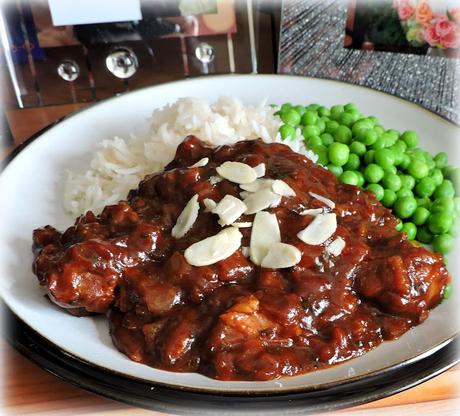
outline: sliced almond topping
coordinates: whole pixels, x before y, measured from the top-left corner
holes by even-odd
[[[203,201],[203,203],[205,207],[205,212],[212,212],[215,208],[217,205],[217,204],[214,200],[207,198],[206,197]]]
[[[228,161],[223,163],[223,164],[216,168],[217,173],[222,177],[232,182],[240,184],[245,184],[253,182],[257,179],[257,175],[255,170],[250,166],[246,164],[239,162],[232,162]]]
[[[216,263],[229,257],[238,250],[241,245],[242,234],[237,228],[231,227],[227,227],[215,235],[193,244],[185,250],[184,255],[187,262],[193,266],[206,266]]]
[[[325,214],[320,214],[314,218],[314,220],[304,229],[297,234],[298,238],[307,244],[314,245],[319,245],[323,243],[332,236],[335,232],[337,227],[337,223],[336,214],[332,213],[327,213]]]
[[[247,228],[251,227],[253,223],[251,222],[234,222],[231,224],[233,227],[240,228]]]
[[[206,157],[201,159],[194,164],[190,166],[190,168],[201,167],[203,167],[207,165],[209,161],[209,158]]]
[[[265,163],[261,163],[253,168],[254,169],[256,173],[258,178],[265,176],[266,170]]]
[[[261,267],[266,268],[276,269],[292,267],[301,261],[301,253],[299,249],[292,245],[278,242],[271,245],[269,249],[267,254],[262,261]]]
[[[334,256],[339,256],[342,252],[346,245],[345,241],[341,237],[337,237],[335,240],[330,243],[327,247],[327,251]]]
[[[245,191],[252,192],[256,192],[263,189],[271,189],[273,182],[274,184],[274,180],[270,179],[257,179],[257,180],[253,182],[248,184],[243,184],[239,187]]]
[[[267,254],[271,245],[281,241],[279,225],[275,214],[271,214],[262,210],[255,215],[250,240],[250,257],[252,262],[257,265],[260,265],[262,261]]]
[[[315,209],[307,209],[302,211],[299,215],[303,216],[308,215],[312,216],[316,216],[320,214],[324,213],[324,209],[322,208],[319,208]]]
[[[287,197],[291,197],[296,195],[295,191],[285,182],[282,180],[275,180],[272,185],[272,189],[276,194]]]
[[[332,209],[334,209],[336,205],[335,204],[334,202],[329,199],[317,194],[313,192],[309,192],[310,195],[314,198],[324,203],[324,204]]]
[[[209,182],[213,185],[218,183],[222,181],[223,179],[223,178],[217,175],[213,176],[212,175],[209,179]]]
[[[177,239],[182,238],[192,227],[198,217],[199,209],[198,195],[196,193],[188,202],[183,210],[177,219],[176,223],[171,232],[172,236]]]
[[[220,219],[219,224],[222,225],[228,225],[233,223],[237,219],[246,211],[247,207],[241,200],[231,195],[226,195],[217,205],[212,212],[218,215]]]
[[[281,201],[281,196],[276,194],[268,189],[263,189],[248,196],[248,197],[243,200],[247,207],[245,213],[249,215],[263,210],[270,207],[274,207],[278,206]]]

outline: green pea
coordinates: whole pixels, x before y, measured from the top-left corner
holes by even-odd
[[[306,107],[301,105],[296,105],[294,108],[294,109],[301,117],[306,111]]]
[[[397,199],[397,195],[396,194],[393,190],[389,189],[385,189],[384,191],[384,195],[381,201],[384,206],[388,208],[390,208],[393,206]]]
[[[330,165],[327,165],[328,170],[332,172],[337,177],[339,177],[343,172],[343,168],[341,166],[337,166],[332,164],[328,164]]]
[[[319,136],[321,133],[319,128],[315,125],[308,125],[302,128],[302,135],[307,139],[312,136]]]
[[[350,153],[349,147],[345,144],[341,143],[332,143],[329,147],[328,151],[328,155],[331,163],[337,166],[342,166],[346,164],[348,160]]]
[[[436,189],[434,192],[434,197],[437,198],[445,197],[449,197],[453,198],[455,195],[455,190],[453,185],[451,181],[447,179],[445,179]]]
[[[365,168],[364,172],[364,176],[366,180],[370,183],[377,183],[381,181],[384,176],[384,170],[379,166],[373,163],[371,163]]]
[[[421,197],[430,197],[434,192],[436,188],[436,185],[434,180],[433,179],[429,177],[424,177],[426,178],[421,179],[419,183],[416,185],[415,190],[416,194]]]
[[[451,235],[447,234],[442,234],[435,237],[434,236],[433,243],[432,241],[434,251],[444,254],[445,254],[449,253],[452,249],[454,245],[454,239]]]
[[[354,136],[358,136],[358,133],[359,135],[361,131],[366,131],[372,129],[372,123],[370,122],[366,119],[362,119],[355,122],[352,127],[352,132]]]
[[[309,104],[306,108],[307,111],[317,111],[320,107],[320,105],[315,103],[311,103],[313,104]]]
[[[313,111],[306,111],[303,115],[301,119],[301,124],[305,126],[308,125],[314,125],[318,120],[319,119],[317,113]]]
[[[285,103],[281,105],[280,110],[281,112],[286,111],[292,109],[293,105],[290,103]]]
[[[402,231],[403,226],[403,222],[402,221],[398,219],[398,222],[395,228],[398,231]]]
[[[399,164],[399,168],[403,170],[407,170],[408,166],[409,167],[411,160],[409,155],[407,154],[403,154],[401,158],[401,162]]]
[[[436,212],[431,214],[428,220],[428,226],[430,231],[434,234],[445,234],[449,231],[453,224],[453,217],[451,213],[447,212]]]
[[[442,197],[434,200],[431,206],[431,211],[432,213],[439,212],[448,212],[453,214],[456,210],[455,204],[455,200],[451,197]]]
[[[336,120],[337,120],[344,111],[344,109],[343,105],[335,105],[331,107],[330,111],[330,115],[331,119]]]
[[[354,154],[358,155],[359,156],[363,156],[366,152],[366,147],[364,143],[357,141],[355,141],[351,143],[350,147],[350,151]]]
[[[398,130],[394,129],[389,129],[385,132],[391,135],[396,138],[397,141],[401,135],[401,134]]]
[[[344,110],[348,112],[357,111],[359,111],[358,107],[353,103],[346,103],[348,104],[344,105]]]
[[[455,212],[456,210],[457,215],[460,215],[460,197],[455,197],[457,198],[454,198]]]
[[[365,179],[363,173],[359,171],[354,171],[354,172],[358,177],[358,182],[357,186],[362,187],[363,187],[364,183],[365,183]]]
[[[319,118],[315,124],[320,130],[321,133],[323,133],[325,129],[325,121],[324,121],[320,119]]]
[[[342,112],[338,117],[337,121],[344,126],[351,127],[356,120],[355,119],[353,115],[347,112]]]
[[[339,123],[338,122],[334,120],[329,120],[331,121],[326,122],[326,125],[325,132],[330,134],[333,135],[338,127],[339,127]]]
[[[384,169],[388,168],[389,167],[394,166],[395,161],[395,157],[393,152],[391,150],[387,149],[377,149],[375,153],[374,158],[375,162],[379,165]]]
[[[400,148],[395,145],[394,145],[387,149],[393,153],[394,162],[394,166],[398,166],[402,163],[404,154],[401,150]]]
[[[452,284],[449,284],[445,286],[443,292],[443,299],[446,300],[450,298],[452,294],[453,290],[453,288]]]
[[[307,147],[309,147],[311,149],[316,146],[322,145],[322,141],[320,137],[315,135],[311,135],[305,140],[307,143]]]
[[[379,119],[375,116],[368,116],[367,119],[368,120],[373,123],[373,126],[379,125]]]
[[[423,161],[419,159],[412,159],[408,169],[409,174],[413,176],[416,179],[421,179],[429,175],[429,169],[426,163]]]
[[[322,117],[329,117],[330,115],[330,111],[327,107],[323,106],[322,106],[317,109],[318,114]]]
[[[413,223],[417,225],[418,226],[424,225],[427,221],[430,215],[430,211],[426,208],[424,207],[418,206],[413,215],[412,218]]]
[[[401,183],[401,187],[404,188],[408,189],[412,189],[415,187],[416,183],[415,179],[411,176],[407,175],[400,175]]]
[[[351,130],[346,126],[342,125],[338,127],[334,133],[334,137],[337,142],[347,144],[351,142],[352,134]]]
[[[419,207],[423,207],[429,209],[431,209],[431,202],[430,198],[426,197],[422,198],[417,198],[417,203]]]
[[[347,170],[356,170],[359,168],[360,164],[360,157],[353,153],[351,153],[347,162],[344,166],[344,169]]]
[[[363,143],[367,146],[369,146],[374,145],[377,141],[379,137],[377,133],[375,131],[368,129],[360,129],[357,135],[358,142],[359,141]]]
[[[283,124],[279,129],[279,132],[281,136],[282,140],[292,140],[296,137],[296,133],[295,128],[287,124]]]
[[[398,149],[402,155],[403,154],[406,152],[407,148],[407,144],[402,140],[398,140],[394,145],[393,147]]]
[[[419,138],[416,132],[412,131],[408,130],[410,131],[405,131],[401,136],[401,138],[406,144],[409,149],[415,148],[418,144],[419,142]]]
[[[433,236],[431,232],[429,231],[428,227],[424,226],[423,227],[419,227],[417,231],[416,239],[420,242],[424,244],[431,244],[431,243],[433,240]]]
[[[355,173],[355,172],[349,170],[345,170],[340,176],[340,178],[341,182],[346,184],[351,185],[357,186],[358,184],[358,177]]]
[[[382,186],[376,183],[370,183],[366,188],[367,190],[372,192],[374,193],[377,200],[380,201],[383,199],[384,195],[384,190]]]
[[[430,176],[433,180],[436,186],[442,185],[441,184],[444,178],[442,173],[441,169],[437,168],[433,170]]]
[[[387,131],[381,135],[381,139],[384,141],[385,145],[385,147],[390,147],[394,145],[398,139],[398,136],[395,135],[388,131]]]
[[[397,166],[389,166],[385,168],[384,169],[385,173],[395,174],[396,175],[398,171],[399,170],[395,167]]]
[[[325,166],[329,163],[328,153],[328,149],[323,145],[322,146],[321,141],[318,136],[318,138],[320,143],[312,147],[313,152],[318,155],[318,161],[317,161],[320,165]]]
[[[400,177],[396,174],[392,173],[385,173],[385,174],[382,181],[385,188],[389,189],[395,192],[399,191],[400,190],[402,185]]]
[[[443,152],[439,152],[434,158],[434,161],[436,165],[437,168],[440,169],[446,166],[447,166],[448,161],[448,157],[447,153]]]
[[[410,222],[406,222],[403,224],[402,231],[402,232],[406,233],[407,236],[409,240],[414,240],[416,236],[417,232],[417,227],[414,223]]]
[[[384,137],[380,136],[371,146],[372,149],[375,150],[384,149],[386,146],[386,142]]]
[[[414,213],[417,207],[417,204],[416,199],[410,196],[405,196],[407,197],[398,197],[398,198],[394,206],[394,209],[399,218],[403,218],[403,219],[411,217]]]
[[[367,165],[372,164],[374,160],[375,150],[369,150],[365,153],[364,158],[364,163]]]
[[[382,125],[376,124],[373,129],[379,136],[383,134],[385,131],[385,130]]]
[[[283,122],[291,126],[297,126],[300,122],[301,118],[298,112],[293,109],[290,109],[283,112],[281,112],[280,117]]]
[[[455,168],[450,175],[450,180],[452,181],[456,193],[460,193],[460,168]]]
[[[323,145],[328,146],[334,142],[334,139],[332,135],[328,133],[323,133],[320,135]]]
[[[413,192],[409,189],[405,188],[401,188],[400,190],[396,192],[398,198],[400,198],[409,197],[414,198],[414,196]]]

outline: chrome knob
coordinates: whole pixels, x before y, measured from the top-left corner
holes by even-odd
[[[211,63],[214,59],[215,57],[214,48],[210,45],[204,42],[201,42],[195,49],[195,55],[199,61],[203,64],[207,64]]]
[[[57,70],[58,75],[64,80],[69,82],[73,82],[74,81],[78,78],[80,73],[80,69],[78,65],[75,61],[71,60],[64,60],[58,65]]]
[[[124,79],[129,78],[134,75],[137,71],[139,65],[138,60],[134,52],[127,48],[120,48],[113,51],[107,56],[105,61],[107,69],[115,76],[118,78]]]

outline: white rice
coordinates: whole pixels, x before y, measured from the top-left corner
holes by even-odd
[[[134,189],[146,175],[162,170],[174,157],[177,147],[187,135],[193,134],[211,146],[230,144],[243,140],[252,140],[260,138],[267,142],[281,142],[278,130],[281,124],[280,118],[274,115],[277,110],[264,102],[256,106],[243,104],[240,100],[230,97],[222,97],[213,104],[198,98],[181,98],[174,103],[154,111],[150,121],[150,127],[147,137],[116,138],[103,140],[87,171],[83,173],[68,172],[64,189],[64,208],[71,214],[78,215],[90,210],[98,214],[104,206],[116,203],[120,200],[125,199],[130,189]],[[282,142],[316,162],[317,156],[305,148],[300,129],[296,129],[296,139]]]

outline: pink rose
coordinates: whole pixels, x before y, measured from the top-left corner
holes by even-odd
[[[458,8],[453,8],[450,10],[450,14],[452,18],[453,21],[457,23],[460,23],[460,7]]]
[[[455,24],[446,17],[442,16],[437,19],[435,23],[435,29],[439,37],[442,38],[448,35],[453,31],[455,31]]]
[[[398,8],[398,15],[401,21],[402,20],[407,20],[414,15],[415,11],[415,9],[411,6],[409,4],[405,4]]]
[[[431,24],[426,27],[424,35],[426,42],[431,46],[435,46],[439,44],[440,39],[438,34],[437,33],[436,29],[435,24]]]
[[[459,29],[455,27],[455,28],[443,37],[441,38],[441,42],[444,47],[446,48],[450,48],[455,49],[460,47],[460,33]]]

